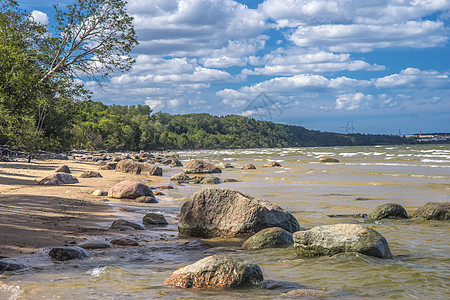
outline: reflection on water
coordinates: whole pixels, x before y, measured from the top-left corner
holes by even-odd
[[[342,222],[359,222],[382,233],[388,241],[395,259],[385,260],[354,254],[304,259],[296,257],[293,249],[269,249],[254,251],[245,251],[239,248],[240,240],[215,239],[210,241],[220,248],[204,253],[202,249],[185,249],[182,244],[188,240],[177,237],[176,225],[178,212],[184,200],[204,185],[182,185],[165,193],[158,204],[113,203],[126,217],[138,220],[149,211],[164,213],[171,224],[166,227],[151,227],[144,233],[131,233],[132,237],[139,240],[142,247],[92,251],[92,257],[86,260],[53,264],[45,253],[22,259],[33,267],[31,271],[0,275],[0,299],[5,290],[21,299],[99,299],[147,299],[151,298],[190,299],[206,298],[211,299],[279,299],[286,290],[232,289],[190,291],[161,287],[161,282],[174,270],[212,253],[219,253],[251,260],[260,265],[266,279],[290,281],[306,288],[327,291],[335,298],[353,299],[362,297],[381,298],[428,298],[440,299],[449,298],[450,270],[450,227],[448,222],[400,220],[384,220],[371,223],[363,219],[345,219],[327,218],[328,214],[346,214],[367,213],[380,204],[394,202],[401,204],[411,213],[420,206],[430,201],[445,202],[450,201],[450,147],[446,145],[405,146],[302,148],[189,151],[180,153],[181,160],[202,159],[213,163],[228,162],[236,168],[224,169],[220,177],[237,179],[241,182],[225,183],[220,185],[264,198],[290,211],[299,221],[303,228]],[[318,163],[320,156],[328,156],[340,159],[340,163]],[[262,168],[267,161],[278,161],[283,167],[275,168]],[[166,168],[165,177],[180,172],[180,168]],[[241,165],[253,163],[257,170],[240,170]]]

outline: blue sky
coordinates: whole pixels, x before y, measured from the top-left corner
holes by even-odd
[[[93,99],[109,104],[148,104],[155,111],[174,113],[206,112],[218,115],[237,114],[324,131],[345,132],[347,124],[353,124],[354,130],[363,133],[397,134],[400,128],[402,133],[431,132],[443,132],[450,129],[450,47],[449,40],[450,0],[377,0],[371,1],[349,0],[276,0],[254,1],[208,0],[128,0],[128,11],[133,17],[140,44],[132,51],[137,63],[129,73],[112,75],[109,83],[102,90],[93,82],[86,82],[86,86],[93,92]],[[19,0],[21,7],[33,12],[36,20],[51,24],[54,3],[64,4],[72,1]]]

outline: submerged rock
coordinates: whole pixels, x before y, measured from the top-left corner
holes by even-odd
[[[219,178],[217,177],[204,177],[200,182],[200,184],[220,184],[221,182]]]
[[[223,181],[224,183],[228,183],[241,182],[239,180],[231,178],[226,178],[228,179],[224,179]]]
[[[418,209],[413,213],[412,217],[417,219],[428,220],[439,220],[443,221],[446,220],[450,220],[450,203],[429,202],[422,207]]]
[[[167,225],[168,223],[164,216],[164,215],[157,213],[147,213],[143,218],[143,224],[148,225]]]
[[[99,173],[94,171],[87,171],[83,173],[79,176],[82,178],[97,178],[97,177],[101,178],[103,176]]]
[[[163,282],[163,286],[171,286],[181,288],[213,288],[236,287],[244,285],[256,284],[260,284],[263,279],[263,275],[261,270],[258,265],[237,259],[217,255],[213,255],[200,260],[195,263],[182,268],[174,272]]]
[[[39,185],[53,185],[72,184],[79,183],[79,181],[75,177],[70,174],[66,173],[55,173],[42,179],[38,184]]]
[[[269,162],[263,165],[263,167],[281,167],[281,165],[277,162],[271,161],[273,162]]]
[[[142,203],[158,203],[158,201],[154,198],[156,197],[148,196],[140,196],[135,199],[135,202]],[[155,195],[157,195],[156,191],[154,194]]]
[[[328,157],[321,157],[320,159],[319,157],[319,162],[328,163],[337,163],[341,162],[337,159]]]
[[[132,239],[128,238],[118,238],[110,240],[110,243],[115,245],[126,246],[139,246],[139,243],[136,241]]]
[[[289,232],[279,227],[270,227],[272,228],[267,228],[260,231],[245,241],[242,245],[242,248],[256,250],[254,249],[273,248],[277,248],[288,247],[294,244],[293,235]]]
[[[128,221],[123,219],[119,219],[119,220],[114,221],[111,226],[110,229],[131,229],[140,230],[144,230],[146,229],[142,226],[136,223]]]
[[[59,167],[55,170],[56,173],[60,172],[61,173],[71,173],[71,172],[68,166],[67,165],[63,165]]]
[[[335,224],[316,227],[309,230],[296,232],[293,234],[295,247],[298,255],[310,257],[327,255],[329,256],[344,252],[355,252],[380,258],[393,258],[386,239],[382,235],[373,229],[354,224]]]
[[[243,168],[240,169],[245,170],[256,169],[256,167],[252,164],[248,164],[241,167]]]
[[[92,195],[97,196],[107,196],[108,194],[108,192],[103,190],[95,190],[92,194]]]
[[[408,217],[407,213],[404,207],[398,204],[394,203],[386,203],[375,208],[375,210],[369,214],[369,218],[373,220],[379,220],[387,218],[392,219],[407,219]]]
[[[29,266],[25,264],[15,260],[9,259],[0,259],[0,274],[6,271],[15,271],[29,268]]]
[[[330,293],[324,291],[308,289],[295,289],[297,290],[292,290],[288,292],[283,294],[283,296],[299,298],[297,297],[321,297],[319,298],[330,296]]]
[[[112,248],[112,244],[111,243],[104,240],[94,239],[92,240],[90,240],[84,241],[78,244],[78,246],[84,249],[97,249]]]
[[[60,247],[52,248],[49,253],[49,256],[56,260],[61,261],[65,261],[75,259],[81,259],[86,258],[90,256],[89,252],[84,249],[80,247],[72,246],[63,246],[65,247]]]
[[[217,165],[219,168],[234,168],[234,166],[233,166],[229,163],[222,163],[224,162],[220,163]]]
[[[188,162],[183,170],[184,173],[189,174],[194,174],[213,173],[222,173],[221,169],[212,164],[203,161],[197,160],[190,160],[192,161]]]
[[[184,203],[181,209],[178,229],[180,233],[188,236],[208,238],[218,236],[229,237],[254,234],[263,229],[270,227],[280,227],[290,232],[294,232],[300,230],[300,226],[297,220],[288,212],[270,202],[229,189],[207,188],[196,192],[191,199]]]
[[[181,248],[187,250],[200,250],[204,251],[205,250],[213,247],[213,245],[205,241],[198,239],[197,240],[193,240],[185,243],[181,245]]]
[[[368,218],[368,215],[364,213],[360,213],[356,214],[335,214],[327,215],[328,217],[333,218]]]
[[[154,198],[154,195],[151,189],[146,185],[138,181],[126,180],[118,183],[109,189],[108,193],[108,197],[115,198],[136,199],[137,197],[144,196],[149,196]]]

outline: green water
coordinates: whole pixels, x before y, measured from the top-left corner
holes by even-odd
[[[204,186],[184,185],[166,192],[158,204],[140,205],[125,203],[115,205],[129,220],[140,220],[147,211],[163,212],[171,224],[166,227],[150,228],[144,233],[129,233],[139,239],[143,247],[93,251],[90,259],[55,264],[46,256],[46,249],[40,254],[21,258],[34,268],[23,272],[0,275],[0,290],[7,290],[17,299],[144,299],[162,298],[167,299],[270,299],[285,298],[282,294],[290,289],[267,290],[255,288],[190,291],[161,287],[161,282],[176,269],[213,253],[239,257],[257,263],[263,271],[265,279],[288,281],[304,288],[328,291],[331,298],[354,299],[360,298],[419,299],[450,299],[450,226],[449,222],[400,220],[385,220],[374,223],[361,219],[344,219],[328,218],[328,214],[368,213],[378,205],[389,202],[400,203],[411,213],[426,202],[450,202],[450,145],[420,145],[413,146],[340,147],[199,151],[179,152],[183,164],[191,159],[202,159],[213,163],[228,162],[237,168],[223,170],[219,177],[237,179],[242,182],[221,184],[217,187],[231,188],[266,199],[288,210],[296,217],[303,228],[343,222],[359,222],[380,232],[387,240],[395,258],[386,260],[351,254],[305,259],[297,257],[292,249],[271,249],[248,251],[239,248],[240,241],[217,239],[210,241],[222,247],[207,253],[197,250],[185,250],[180,245],[188,240],[178,237],[176,229],[177,214],[184,200]],[[317,163],[320,156],[329,156],[339,159],[342,163],[330,164]],[[283,166],[279,168],[261,168],[268,161],[277,161]],[[181,168],[164,168],[164,177],[180,172]],[[254,163],[256,170],[241,170],[240,165]]]

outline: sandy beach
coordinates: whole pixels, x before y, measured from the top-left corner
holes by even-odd
[[[92,192],[98,189],[107,190],[113,185],[123,180],[138,180],[150,186],[157,185],[168,180],[162,177],[143,175],[136,175],[106,170],[98,170],[99,164],[78,160],[34,160],[29,164],[24,161],[0,163],[0,257],[14,257],[19,255],[38,252],[40,248],[68,244],[75,244],[85,238],[102,235],[109,235],[113,234],[97,223],[111,222],[118,218],[111,206],[100,200],[108,197],[93,196]],[[78,184],[51,186],[36,185],[41,179],[51,174],[60,165],[67,165],[75,177],[79,180]],[[104,177],[100,178],[79,178],[84,171],[97,171]]]

